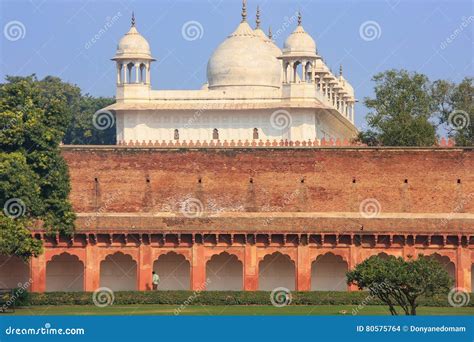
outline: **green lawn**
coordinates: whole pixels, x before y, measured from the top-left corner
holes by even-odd
[[[288,306],[280,308],[271,306],[205,306],[196,305],[192,306],[188,306],[181,310],[181,315],[343,315],[342,311],[346,310],[346,315],[351,315],[356,306],[347,305],[298,306]],[[149,305],[113,305],[102,308],[91,305],[73,306],[36,306],[25,308],[17,308],[13,315],[174,315],[178,306],[174,305]],[[449,307],[421,307],[417,309],[419,315],[474,315],[474,307],[463,307],[459,308]],[[367,306],[358,311],[358,315],[389,315],[388,310],[383,306]]]

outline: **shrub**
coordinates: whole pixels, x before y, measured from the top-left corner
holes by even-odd
[[[270,292],[266,291],[204,291],[200,292],[188,291],[118,291],[114,293],[114,305],[141,304],[153,304],[180,305],[186,302],[192,305],[270,305]],[[292,305],[358,305],[366,301],[369,294],[364,291],[345,292],[321,291],[315,291],[301,292],[295,291],[291,293],[292,297]],[[30,293],[26,301],[21,305],[93,305],[93,293],[89,292],[50,292],[48,293]],[[447,299],[447,295],[438,295],[430,298],[421,297],[419,302],[421,306],[449,306]],[[376,298],[372,298],[367,304],[372,305],[384,305],[381,301]],[[472,302],[467,305],[474,306]]]

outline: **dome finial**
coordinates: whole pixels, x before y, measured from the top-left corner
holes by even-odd
[[[302,22],[302,18],[301,11],[298,11],[298,26],[301,26]]]
[[[132,11],[131,26],[131,27],[135,27],[135,19],[134,12]]]
[[[242,18],[242,22],[246,22],[247,16],[247,11],[246,0],[243,0],[242,3],[242,10],[241,14]]]
[[[271,26],[269,26],[268,35],[268,37],[271,41],[273,37]]]
[[[343,67],[341,63],[340,65],[339,72],[340,76],[342,76],[343,72]]]
[[[259,6],[257,6],[256,15],[256,29],[259,29],[260,27],[260,22],[261,24],[260,17],[260,10]]]

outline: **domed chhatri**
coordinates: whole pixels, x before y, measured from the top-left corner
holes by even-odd
[[[149,94],[150,88],[150,76],[151,62],[156,61],[152,56],[149,43],[136,29],[134,12],[132,12],[131,28],[121,39],[117,47],[116,55],[111,59],[116,62],[117,68],[117,99],[122,98],[137,98],[144,94]],[[133,88],[127,87],[123,85],[133,85]]]
[[[246,19],[246,7],[245,1],[242,10],[242,21],[231,35],[222,43],[216,49],[209,60],[207,68],[207,73],[209,89],[225,88],[232,87],[246,87],[250,88],[263,87],[268,87],[279,88],[281,85],[281,66],[270,46],[251,28]]]
[[[283,52],[284,55],[293,56],[301,56],[316,57],[316,44],[312,37],[305,31],[302,25],[302,17],[300,12],[298,15],[298,25],[295,30],[291,33],[284,43]]]
[[[270,31],[268,35],[263,32],[260,7],[256,8],[255,29],[247,21],[247,2],[243,1],[240,21],[234,31],[223,40],[212,53],[207,63],[207,80],[199,90],[152,90],[151,85],[151,64],[154,60],[147,40],[138,32],[133,14],[131,28],[120,41],[113,59],[117,65],[117,80],[116,103],[106,108],[116,114],[117,141],[121,142],[206,141],[240,141],[253,140],[257,143],[268,140],[314,141],[319,139],[350,140],[358,134],[354,121],[354,106],[356,101],[353,89],[343,75],[335,76],[317,53],[315,40],[303,29],[301,13],[297,13],[298,23],[296,29],[287,37],[282,50],[276,45]],[[180,68],[174,73],[185,82],[194,76],[182,73]],[[280,39],[285,30],[281,28],[274,30]],[[196,38],[190,47],[199,45],[201,41]]]
[[[136,27],[134,14],[132,12],[132,22],[130,30],[122,37],[117,47],[116,55],[114,56],[113,60],[122,59],[133,59],[137,58],[146,60],[150,60],[154,61],[156,59],[153,59],[148,41],[139,33]]]

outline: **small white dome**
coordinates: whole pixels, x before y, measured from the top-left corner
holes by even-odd
[[[129,31],[122,37],[117,47],[116,55],[115,55],[114,59],[139,59],[154,60],[152,56],[149,44],[145,38],[138,32],[134,24],[133,24]]]
[[[209,85],[209,89],[213,89],[223,87],[245,86],[252,87],[268,87],[279,88],[281,85],[281,62],[276,59],[276,50],[272,53],[270,49],[270,45],[264,42],[244,20],[240,24],[234,32],[223,42],[216,49],[209,60],[207,68],[207,76]]]
[[[289,35],[284,44],[283,53],[284,55],[305,56],[316,57],[316,44],[312,37],[305,31],[301,24],[301,16],[298,20],[298,25],[294,31]]]

